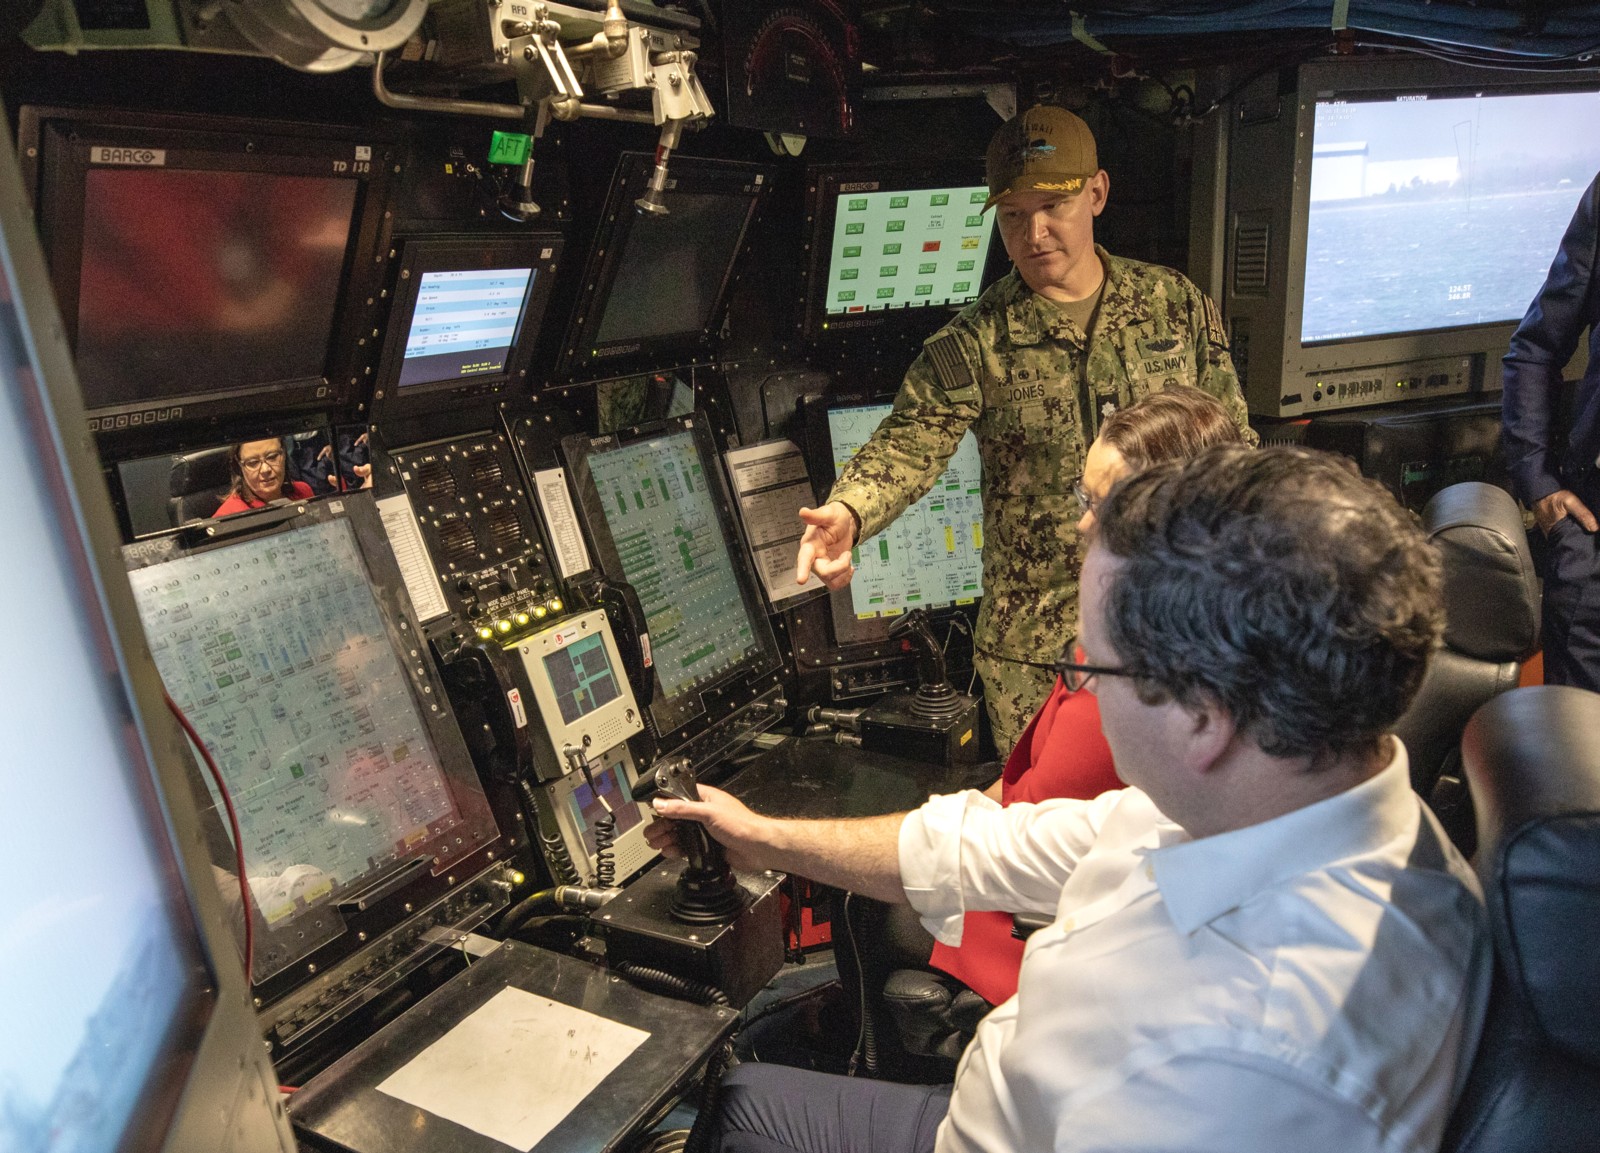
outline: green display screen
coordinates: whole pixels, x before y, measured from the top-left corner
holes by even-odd
[[[838,195],[829,259],[825,314],[836,315],[896,308],[966,304],[978,298],[979,277],[993,238],[992,220],[981,211],[988,192],[981,186],[889,191],[847,191]]]

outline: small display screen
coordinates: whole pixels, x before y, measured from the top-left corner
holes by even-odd
[[[637,214],[628,206],[632,220],[594,340],[598,345],[700,333],[707,327],[735,257],[749,211],[752,194],[673,192],[666,197],[668,215]]]
[[[609,805],[615,817],[617,838],[640,823],[641,817],[627,783],[625,772],[620,762],[594,774],[596,789]],[[595,791],[590,789],[588,783],[580,779],[569,798],[589,855],[593,856],[597,847],[594,827],[607,814]]]
[[[669,698],[709,683],[759,650],[755,627],[741,591],[729,546],[691,430],[686,429],[593,454],[589,460],[593,481],[627,581],[637,593],[648,624],[655,670],[664,695]]]
[[[134,570],[129,575],[156,665],[169,692],[188,715],[217,762],[235,803],[251,888],[268,926],[277,925],[412,856],[463,822],[390,636],[348,520],[335,519]]]
[[[1578,200],[1600,166],[1600,92],[1554,93],[1352,96],[1318,101],[1315,108],[1301,341],[1309,343],[1520,320],[1543,282]]]
[[[553,689],[562,719],[568,725],[620,696],[620,689],[605,648],[603,636],[599,633],[583,638],[544,658],[544,667]]]
[[[985,185],[899,191],[839,191],[837,198],[827,275],[825,313],[838,315],[888,309],[965,304],[977,299],[993,233],[992,219],[982,211],[989,192]]]
[[[852,551],[856,572],[848,586],[857,618],[897,615],[914,608],[933,608],[970,603],[981,595],[983,532],[980,455],[974,435],[968,431],[930,492],[903,512],[887,529]],[[836,472],[841,470],[893,408],[888,404],[833,408],[828,411],[829,434]]]
[[[402,387],[503,373],[536,272],[531,267],[493,270],[425,272],[421,275],[398,383]]]
[[[210,171],[130,167],[90,169],[86,174],[76,353],[85,402],[89,409],[320,377],[325,371],[358,192],[356,180],[242,171]]]

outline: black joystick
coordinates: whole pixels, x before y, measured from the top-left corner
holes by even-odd
[[[697,822],[677,822],[676,836],[687,860],[670,901],[669,912],[674,919],[687,924],[719,923],[729,919],[745,906],[744,894],[727,861],[724,849]],[[654,772],[655,783],[663,792],[683,800],[697,802],[701,800],[695,774],[687,758],[668,758],[658,764]]]
[[[916,656],[919,684],[908,710],[915,716],[931,720],[945,720],[961,712],[971,702],[955,690],[948,680],[944,654],[922,609],[914,609],[896,620],[889,630],[890,637],[901,637],[911,647]]]

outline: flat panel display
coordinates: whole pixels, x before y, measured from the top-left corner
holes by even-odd
[[[365,127],[299,125],[218,117],[29,106],[19,113],[23,156],[65,329],[74,345],[90,431],[126,443],[166,441],[159,426],[204,423],[248,410],[261,415],[322,409],[347,403],[374,368],[378,347],[359,335],[380,325],[389,260],[387,187],[394,172],[392,145]]]
[[[613,177],[573,309],[573,319],[558,354],[555,370],[557,377],[615,376],[695,363],[712,352],[731,293],[737,265],[769,179],[769,171],[755,165],[674,154],[668,182],[660,197],[665,213],[640,212],[634,203],[645,193],[655,165],[651,153],[623,153]]]
[[[157,667],[171,695],[187,713],[217,762],[236,807],[255,910],[269,931],[263,948],[258,939],[257,979],[263,979],[343,931],[340,919],[324,907],[413,861],[461,858],[452,842],[481,843],[485,832],[461,807],[377,601],[370,576],[348,518],[329,515],[282,532],[135,568],[129,577]]]
[[[591,472],[626,579],[636,591],[649,624],[656,671],[662,691],[668,698],[713,680],[756,652],[755,628],[734,572],[730,548],[709,491],[711,482],[688,429],[622,446],[590,457]]]
[[[398,384],[403,387],[505,372],[506,363],[535,274],[531,267],[474,271],[431,271],[422,274],[407,336]]]
[[[1306,344],[1520,320],[1541,284],[1582,193],[1600,166],[1600,92],[1503,93],[1414,91],[1336,94],[1315,104],[1300,338]]]
[[[968,431],[930,492],[903,512],[887,529],[856,547],[852,555],[856,571],[847,589],[857,619],[898,615],[914,608],[936,608],[971,603],[981,595],[983,532],[980,455],[974,435]],[[827,412],[829,439],[837,474],[892,410],[891,404],[830,407]]]
[[[622,653],[638,652],[640,667],[629,666],[660,753],[670,751],[703,735],[769,688],[781,662],[761,593],[741,537],[703,414],[698,414],[603,437],[567,437],[562,447],[591,543],[598,577],[632,591],[614,598],[635,636],[622,639]]]
[[[24,421],[24,394],[35,390],[32,374],[9,336],[22,330],[0,267],[0,481],[8,495],[0,510],[0,531],[12,556],[0,569],[0,595],[54,623],[52,641],[0,664],[0,729],[8,753],[6,867],[0,888],[0,1149],[28,1153],[156,1148],[188,1069],[178,1054],[193,1050],[202,1012],[212,1008],[192,914],[178,897],[181,883],[121,689],[108,669],[100,602],[78,569],[77,530],[64,500],[57,505]],[[89,851],[71,864],[62,855],[68,841]]]
[[[616,822],[615,834],[618,840],[642,823],[641,807],[635,803],[629,783],[628,760],[621,758],[594,772],[595,788],[591,789],[581,778],[576,780],[568,800],[576,826],[580,830],[589,856],[593,856],[597,847],[595,826],[605,817],[607,811],[599,798],[604,797]]]
[[[603,635],[596,633],[544,658],[544,664],[563,721],[569,725],[620,696],[621,690],[607,653]]]
[[[256,172],[106,167],[85,173],[83,240],[76,329],[77,363],[87,408],[174,398],[216,385],[242,389],[277,381],[320,377],[325,369],[358,190],[351,179]]]
[[[889,191],[856,191],[845,185],[837,193],[826,280],[824,312],[830,316],[889,309],[966,305],[978,298],[993,236],[992,219],[982,211],[989,190],[983,185]]]

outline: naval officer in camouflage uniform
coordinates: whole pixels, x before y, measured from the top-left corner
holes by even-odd
[[[853,575],[851,548],[880,531],[930,489],[969,427],[976,433],[983,464],[983,595],[976,627],[977,662],[998,747],[1004,756],[1047,694],[1055,677],[1049,666],[1076,631],[1077,577],[1081,561],[1077,523],[1084,509],[1073,497],[1087,451],[1105,414],[1175,382],[1194,385],[1219,397],[1242,427],[1248,419],[1217,308],[1192,282],[1173,270],[1112,256],[1093,242],[1093,222],[1108,202],[1109,176],[1098,167],[1095,140],[1085,121],[1065,109],[1037,106],[1000,127],[987,152],[987,179],[1002,241],[1016,267],[927,341],[907,373],[891,412],[846,467],[821,509],[800,511],[807,528],[797,556],[797,577],[803,584],[812,570],[831,588],[843,587]]]

